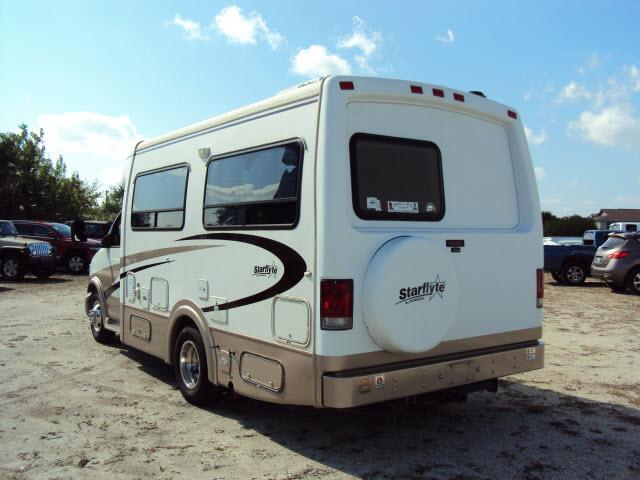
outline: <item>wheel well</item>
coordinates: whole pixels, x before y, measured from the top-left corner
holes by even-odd
[[[190,326],[198,330],[196,323],[188,316],[181,316],[175,323],[171,332],[170,343],[170,364],[174,365],[175,359],[174,344],[179,333],[184,327]]]
[[[635,265],[637,266],[632,267],[626,275],[624,280],[625,282],[625,284],[629,282],[632,277],[636,272],[640,271],[640,265]]]
[[[562,268],[564,268],[569,264],[575,264],[580,266],[584,268],[584,269],[588,269],[588,265],[586,263],[583,259],[575,257],[570,257],[563,263]]]
[[[68,251],[65,256],[66,260],[67,259],[73,255],[76,254],[80,256],[84,259],[86,259],[86,255],[85,254],[82,250],[74,249],[69,251]]]

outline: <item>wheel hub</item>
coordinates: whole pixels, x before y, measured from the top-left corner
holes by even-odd
[[[200,371],[200,362],[198,352],[195,343],[191,340],[187,340],[182,345],[180,351],[179,364],[181,379],[186,387],[191,390],[195,389],[199,379]]]
[[[11,259],[4,261],[3,268],[3,272],[6,276],[10,278],[16,276],[18,273],[18,264],[16,260]]]

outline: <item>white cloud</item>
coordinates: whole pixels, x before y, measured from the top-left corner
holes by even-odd
[[[534,168],[535,175],[538,180],[539,180],[543,179],[546,175],[546,172],[544,168],[540,166]]]
[[[562,200],[558,198],[541,198],[540,201],[542,205],[552,206],[556,206],[564,204]]]
[[[596,201],[592,200],[584,200],[582,203],[586,206],[594,206],[598,203]]]
[[[633,91],[640,92],[640,69],[637,65],[632,65],[628,70],[629,80],[630,80]]]
[[[214,24],[216,29],[232,43],[247,44],[256,44],[259,39],[266,41],[274,51],[285,41],[285,37],[276,31],[270,29],[260,14],[256,12],[251,12],[247,17],[243,14],[241,8],[235,5],[223,8],[215,17]]]
[[[569,122],[568,127],[569,133],[576,133],[585,139],[597,144],[609,146],[634,147],[640,146],[640,120],[633,115],[633,110],[630,104],[620,104],[594,111],[590,110],[582,112],[577,120]]]
[[[353,16],[353,30],[352,34],[339,40],[338,44],[338,48],[359,48],[365,56],[369,56],[373,54],[382,38],[380,32],[368,32],[364,22],[359,16]]]
[[[640,205],[640,196],[618,196],[613,198],[613,202],[619,205],[623,205],[619,208],[636,208],[639,203]]]
[[[455,36],[453,31],[449,29],[446,31],[446,35],[436,37],[436,41],[443,43],[453,43],[455,40]]]
[[[532,130],[525,126],[524,128],[527,139],[529,143],[535,145],[539,145],[545,142],[547,138],[547,133],[545,129],[542,129],[539,134],[535,134]]]
[[[526,102],[527,102],[532,99],[532,94],[530,93],[525,93],[523,96],[523,100]]]
[[[189,40],[190,39],[202,39],[207,38],[203,35],[199,22],[190,19],[186,19],[182,18],[179,14],[176,14],[173,20],[173,24],[181,28]]]
[[[351,74],[351,66],[346,60],[337,55],[329,53],[325,47],[321,45],[312,45],[308,48],[299,50],[292,60],[291,64],[291,68],[294,73],[310,77],[316,77],[335,74]]]
[[[592,94],[582,85],[574,81],[572,81],[561,89],[560,93],[558,94],[557,101],[560,102],[570,101],[588,100],[592,98]]]
[[[597,68],[600,64],[600,60],[596,51],[589,58],[585,64],[581,66],[578,70],[580,74],[586,74],[589,70],[593,70]]]
[[[574,188],[578,186],[580,182],[579,179],[574,179],[569,182],[568,182],[567,186],[570,188]]]
[[[136,143],[141,137],[132,121],[127,115],[117,116],[110,116],[89,112],[69,112],[60,114],[47,114],[39,116],[37,121],[39,129],[43,127],[45,144],[50,156],[55,159],[62,154],[69,173],[77,171],[82,179],[91,180],[97,179],[103,186],[114,184],[121,180],[126,159],[131,153]]]
[[[337,46],[340,49],[348,49],[355,48],[360,50],[361,54],[353,56],[355,61],[361,69],[370,73],[374,73],[374,69],[370,66],[369,62],[371,57],[374,53],[382,40],[382,36],[380,32],[369,30],[363,20],[357,16],[353,16],[353,30],[350,35],[342,38],[338,41]]]

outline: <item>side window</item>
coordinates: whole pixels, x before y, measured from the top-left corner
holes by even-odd
[[[33,235],[33,229],[32,225],[19,223],[16,223],[15,226],[19,234],[24,235]]]
[[[187,165],[154,172],[137,175],[134,186],[133,203],[131,218],[131,225],[134,230],[140,229],[151,230],[181,230],[184,223],[185,202],[188,173]]]
[[[212,160],[208,165],[204,204],[203,221],[205,228],[232,227],[292,227],[297,223],[299,212],[299,198],[302,161],[302,150],[300,142],[290,143],[232,155]]]
[[[52,238],[54,236],[52,231],[48,228],[42,225],[33,225],[33,231],[32,235],[42,237],[50,237]]]

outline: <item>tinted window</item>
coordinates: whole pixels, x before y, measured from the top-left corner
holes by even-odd
[[[186,166],[179,167],[140,175],[135,180],[131,224],[133,228],[179,230],[183,227],[185,200],[188,171]]]
[[[438,221],[444,216],[444,201],[442,185],[440,152],[436,145],[430,142],[356,133],[351,139],[350,146],[353,204],[356,213],[360,218],[369,219]]]
[[[600,248],[604,250],[607,250],[617,248],[623,246],[626,242],[627,241],[623,238],[618,237],[614,236],[611,236],[604,242]]]
[[[19,234],[18,233],[14,225],[10,222],[0,222],[0,234],[3,235],[13,235],[17,236]]]
[[[33,229],[32,225],[28,224],[26,224],[16,223],[15,226],[17,231],[22,235],[33,235]]]
[[[69,225],[56,223],[52,225],[52,227],[57,233],[66,238],[70,238],[71,236],[71,229]]]
[[[38,224],[34,225],[33,226],[33,234],[31,234],[35,236],[46,237],[53,237],[53,232],[48,228],[42,225],[36,225]]]
[[[301,164],[301,151],[300,144],[296,142],[234,155],[212,160],[208,167],[204,206],[204,223],[206,227],[280,225],[291,225],[296,222],[298,211],[298,198]]]

